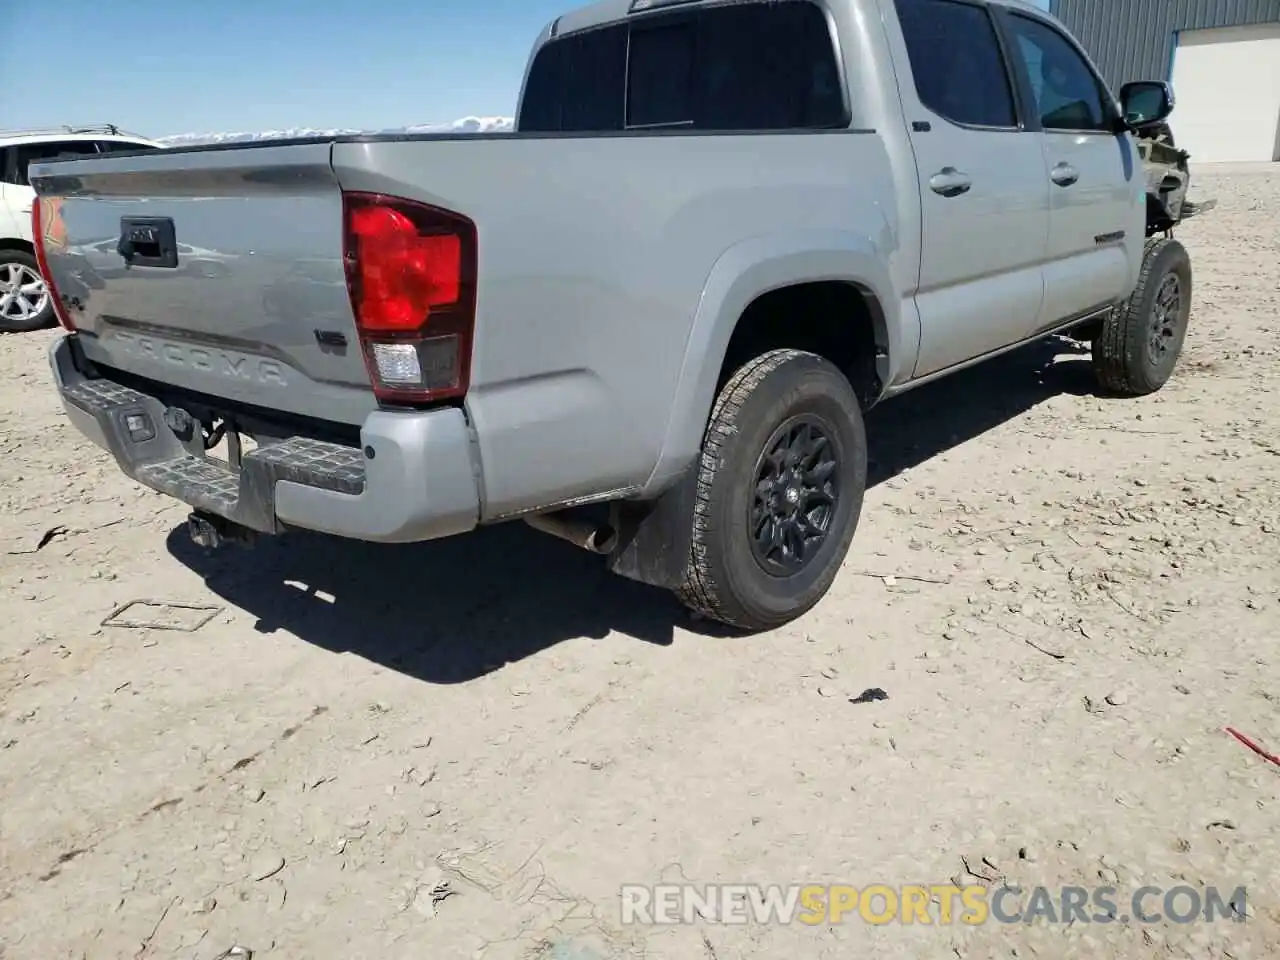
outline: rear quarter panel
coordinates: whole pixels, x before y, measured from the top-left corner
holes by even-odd
[[[484,485],[484,520],[578,499],[633,494],[646,485],[660,461],[682,376],[702,368],[700,352],[720,348],[728,336],[710,331],[735,322],[742,306],[760,292],[733,281],[751,273],[770,288],[805,279],[845,279],[889,285],[887,278],[867,278],[868,265],[893,263],[900,242],[885,147],[877,136],[854,130],[815,134],[705,136],[506,137],[337,143],[333,167],[344,189],[383,192],[437,205],[466,215],[476,223],[479,239],[477,330],[467,407],[477,435]],[[729,270],[709,285],[715,266],[733,248]],[[770,261],[789,260],[786,268],[768,269]],[[683,389],[680,403],[701,402]],[[694,336],[695,318],[708,328]]]

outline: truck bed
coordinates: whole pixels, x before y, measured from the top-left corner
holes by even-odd
[[[657,468],[697,312],[716,264],[746,242],[837,249],[853,230],[865,245],[867,210],[880,210],[884,220],[874,232],[883,262],[894,260],[899,231],[885,146],[871,131],[840,130],[815,133],[700,135],[660,133],[578,136],[503,134],[348,137],[200,147],[32,166],[38,194],[58,200],[64,236],[48,248],[49,268],[63,297],[79,303],[71,312],[86,357],[104,370],[198,393],[203,397],[355,426],[379,408],[360,349],[343,261],[343,194],[352,191],[390,195],[460,213],[475,224],[478,241],[476,320],[466,412],[475,434],[482,475],[485,520],[612,489],[623,495],[642,488]],[[179,250],[176,268],[126,266],[117,246],[124,217],[171,217]]]

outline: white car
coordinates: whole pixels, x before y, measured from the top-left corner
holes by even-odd
[[[33,330],[54,323],[54,310],[35,261],[32,240],[31,209],[35,194],[28,183],[27,171],[31,162],[80,155],[96,155],[117,152],[163,149],[161,144],[121,132],[113,125],[90,128],[63,128],[22,131],[0,131],[0,331],[13,332]]]

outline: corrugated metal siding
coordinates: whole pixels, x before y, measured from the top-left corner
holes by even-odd
[[[1131,80],[1150,79],[1169,79],[1176,31],[1280,22],[1280,0],[1051,0],[1051,12],[1067,26],[1088,51],[1110,84],[1116,87]]]

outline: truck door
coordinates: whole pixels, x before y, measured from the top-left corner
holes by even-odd
[[[1045,299],[1039,329],[1048,329],[1064,321],[1108,305],[1123,297],[1130,287],[1145,241],[1145,184],[1141,160],[1129,135],[1117,132],[1116,107],[1105,86],[1076,44],[1053,23],[1033,14],[1002,12],[1000,18],[1029,96],[1032,118],[1043,130],[1045,176],[1051,195],[1050,229],[1045,268]]]
[[[916,297],[921,320],[921,342],[915,376],[928,375],[1020,340],[1034,328],[1044,301],[1042,268],[1049,226],[1049,195],[1040,134],[1021,126],[1012,75],[992,13],[985,4],[962,0],[894,0],[901,32],[896,35],[890,18],[886,18],[891,48],[898,62],[899,91],[916,161],[922,208],[921,266]]]

